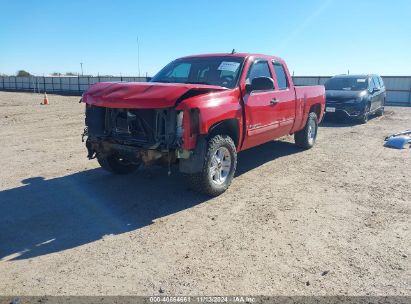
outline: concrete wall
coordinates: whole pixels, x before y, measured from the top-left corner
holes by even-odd
[[[0,77],[0,90],[8,90],[46,92],[51,92],[70,94],[75,94],[79,95],[87,89],[91,85],[97,82],[123,81],[132,82],[137,82],[148,81],[150,78],[142,77],[89,77],[85,76],[75,77],[54,77],[48,76],[44,77],[40,76],[25,77],[6,76],[8,77]],[[387,92],[387,104],[396,105],[402,105],[411,106],[411,76],[382,76],[386,86]],[[331,76],[296,76],[293,81],[298,85],[311,85],[324,84]]]

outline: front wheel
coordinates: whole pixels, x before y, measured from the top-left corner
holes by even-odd
[[[302,130],[297,132],[294,134],[295,144],[300,147],[305,149],[309,149],[313,147],[315,143],[317,135],[318,127],[318,119],[316,113],[312,112],[310,112],[307,121],[306,126]]]
[[[115,154],[108,155],[104,156],[99,154],[97,154],[97,159],[101,167],[107,171],[118,174],[122,174],[122,175],[131,173],[135,171],[139,166],[138,164],[132,163],[126,160]]]
[[[189,182],[192,189],[210,196],[218,196],[227,190],[231,183],[235,173],[237,162],[237,155],[235,146],[233,141],[229,136],[223,135],[217,135],[208,140],[208,146],[202,170],[201,172],[195,173],[189,175]]]
[[[370,115],[370,106],[369,104],[365,107],[364,112],[361,116],[359,120],[360,123],[365,124],[368,122]]]

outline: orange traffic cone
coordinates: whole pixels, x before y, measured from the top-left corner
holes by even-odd
[[[48,97],[47,96],[46,92],[44,92],[44,97],[42,105],[49,105]]]

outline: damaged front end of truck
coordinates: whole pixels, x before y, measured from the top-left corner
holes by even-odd
[[[89,159],[95,158],[97,155],[104,157],[114,154],[135,164],[139,164],[143,162],[147,165],[151,164],[157,161],[161,161],[165,163],[175,162],[177,150],[181,147],[182,143],[183,127],[183,112],[172,109],[123,109],[86,106],[86,125],[85,134],[87,137],[86,144]]]
[[[150,165],[159,163],[169,167],[180,159],[189,159],[192,153],[187,142],[193,134],[197,132],[199,113],[195,108],[189,111],[177,110],[176,106],[182,99],[222,89],[204,86],[196,87],[184,85],[155,84],[151,83],[99,83],[89,89],[82,97],[82,101],[86,103],[85,118],[86,127],[83,136],[86,140],[86,144],[89,159],[97,158],[101,166],[109,171],[117,173],[129,173],[135,169],[141,164]]]

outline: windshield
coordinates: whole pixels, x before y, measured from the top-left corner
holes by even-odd
[[[360,91],[364,90],[368,88],[368,82],[366,77],[357,78],[353,77],[339,77],[341,78],[335,77],[337,78],[332,78],[325,83],[325,89],[328,90],[339,90],[356,91]]]
[[[232,88],[236,86],[237,82],[244,59],[237,57],[230,57],[198,57],[179,59],[172,62],[165,67],[156,75],[152,78],[151,82],[176,83],[203,84],[221,86],[229,88]]]

